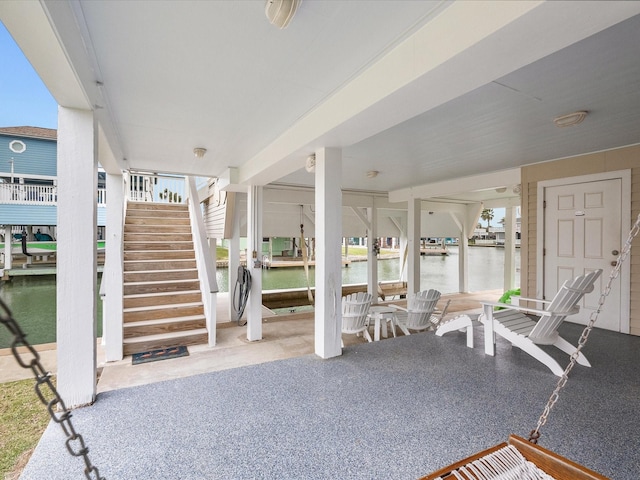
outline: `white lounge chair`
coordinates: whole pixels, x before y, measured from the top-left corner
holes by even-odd
[[[342,334],[362,334],[369,342],[373,342],[368,330],[367,317],[372,300],[372,295],[365,292],[358,292],[344,297],[342,297]],[[344,348],[344,341],[342,345]]]
[[[490,318],[485,318],[485,313],[478,318],[482,323],[493,322],[493,328],[494,332],[529,354],[544,364],[557,376],[562,376],[564,369],[549,355],[537,345],[553,345],[571,356],[577,349],[558,334],[558,328],[568,316],[578,313],[579,309],[578,303],[584,295],[593,291],[595,281],[603,271],[599,269],[566,281],[551,301],[519,297],[519,301],[537,302],[548,305],[543,309],[529,308],[523,306],[490,302],[480,302],[484,305],[503,307],[503,310],[494,311],[490,308],[485,310]],[[577,359],[578,363],[584,366],[591,365],[581,352]],[[527,316],[523,312],[541,317],[536,321]]]
[[[436,309],[430,319],[431,324],[430,329],[437,329],[442,323],[447,313],[452,299],[448,299],[441,310]]]
[[[418,331],[427,330],[433,326],[432,317],[436,309],[437,302],[439,301],[441,294],[438,290],[432,289],[409,295],[407,302],[407,309],[396,305],[389,305],[396,308],[394,319],[395,325],[399,327],[405,335],[410,335],[410,330]],[[434,320],[439,321],[439,317],[436,316]]]

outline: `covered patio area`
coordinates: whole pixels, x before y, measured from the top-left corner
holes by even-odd
[[[496,357],[483,355],[481,329],[476,329],[476,348],[468,349],[462,333],[437,337],[430,332],[377,342],[348,345],[341,356],[324,361],[312,354],[99,393],[95,405],[74,411],[74,425],[90,447],[90,458],[105,478],[126,480],[143,478],[298,479],[356,478],[397,479],[418,478],[456,460],[506,440],[510,432],[526,437],[535,424],[557,380],[541,363],[498,339]],[[542,431],[541,445],[609,477],[624,480],[636,479],[640,470],[640,445],[636,433],[639,429],[640,385],[636,369],[640,359],[640,338],[598,329],[594,330],[584,351],[594,367],[576,367]],[[52,478],[83,478],[83,462],[67,454],[62,433],[57,424],[50,424],[21,479]],[[565,323],[560,332],[568,339],[576,340],[583,327]],[[178,359],[157,362],[158,366],[184,361]]]

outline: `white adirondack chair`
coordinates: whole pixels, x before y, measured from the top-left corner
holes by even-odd
[[[556,361],[537,345],[553,345],[571,356],[577,349],[560,336],[557,330],[566,317],[578,313],[579,309],[578,303],[586,293],[593,291],[595,281],[603,271],[599,269],[566,281],[551,301],[525,298],[520,297],[519,300],[546,304],[546,308],[542,309],[529,308],[517,305],[488,302],[480,302],[484,305],[499,306],[504,310],[494,311],[490,309],[485,309],[491,318],[485,318],[484,314],[480,316],[479,320],[484,323],[492,321],[495,334],[500,335],[547,366],[555,375],[562,376],[564,370]],[[591,365],[581,352],[577,359],[578,363],[584,366]],[[539,316],[539,320],[535,321],[521,312]]]
[[[441,294],[438,290],[430,289],[409,295],[407,302],[407,309],[397,305],[390,305],[396,308],[394,319],[395,325],[400,328],[405,335],[410,335],[410,330],[418,331],[427,330],[433,326],[432,318],[436,309],[437,302],[439,301]],[[439,317],[436,316],[434,320],[439,321]]]
[[[369,342],[373,342],[368,330],[367,317],[372,300],[372,295],[365,292],[359,292],[342,297],[342,334],[362,334]],[[344,341],[342,345],[344,348]]]
[[[437,329],[442,323],[447,313],[452,299],[448,299],[441,310],[436,309],[430,319],[431,324],[430,329]]]

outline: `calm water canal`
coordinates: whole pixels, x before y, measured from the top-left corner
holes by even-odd
[[[28,336],[28,341],[34,344],[55,342],[56,293],[54,275],[41,277],[16,277],[10,282],[1,282],[0,287],[0,296],[11,309],[14,316]],[[471,247],[469,251],[469,286],[471,291],[502,289],[503,283],[504,249],[488,247]],[[450,247],[450,256],[421,256],[421,289],[435,288],[444,293],[453,293],[458,291],[458,247]],[[306,279],[303,268],[282,268],[262,271],[263,279],[264,290],[296,288],[306,286]],[[367,262],[352,262],[349,267],[343,269],[343,284],[366,283],[367,275]],[[399,259],[379,260],[379,281],[393,281],[398,280],[401,265]],[[217,278],[220,291],[229,291],[227,269],[219,269]],[[8,333],[5,328],[0,328],[0,348],[6,348],[11,344]],[[101,336],[101,303],[98,297],[98,335]],[[520,269],[520,251],[516,250],[516,269]],[[310,270],[310,282],[314,285],[313,269]]]

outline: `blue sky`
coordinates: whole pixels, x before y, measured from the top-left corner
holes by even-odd
[[[0,21],[0,127],[29,126],[57,129],[57,104],[2,23]]]

